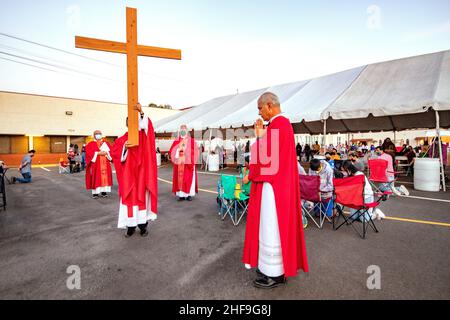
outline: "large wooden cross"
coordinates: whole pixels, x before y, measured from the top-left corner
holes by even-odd
[[[139,145],[138,112],[134,109],[138,101],[138,75],[137,56],[144,56],[181,60],[181,51],[176,49],[171,49],[147,46],[137,44],[137,9],[126,7],[126,23],[127,39],[126,43],[75,36],[75,46],[79,48],[127,54],[127,76],[128,98],[128,141],[131,146],[135,146]]]

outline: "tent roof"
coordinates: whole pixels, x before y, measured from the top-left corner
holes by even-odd
[[[324,119],[330,116],[334,119],[366,118],[370,114],[381,116],[421,113],[431,107],[435,110],[450,110],[450,51],[435,53],[368,65],[358,78],[338,99],[322,112],[321,118]]]
[[[430,108],[440,112],[442,127],[450,126],[450,50],[368,65],[308,80],[279,85],[243,93],[212,99],[196,107],[155,123],[156,132],[176,132],[181,124],[187,124],[191,129],[202,130],[209,128],[222,128],[250,126],[258,116],[256,108],[257,100],[262,93],[269,91],[279,96],[283,112],[291,119],[296,133],[323,133],[323,121],[327,119],[327,132],[332,133],[336,132],[381,131],[400,130],[416,128],[433,128],[435,124],[435,115]]]

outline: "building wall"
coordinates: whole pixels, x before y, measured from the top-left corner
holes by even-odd
[[[91,140],[93,131],[98,129],[111,141],[126,132],[125,120],[127,116],[127,105],[114,103],[27,94],[0,91],[0,160],[4,161],[11,166],[17,166],[24,153],[33,147],[37,152],[33,160],[33,164],[54,164],[59,162],[59,158],[64,156],[70,143],[77,143],[81,149],[82,144]],[[143,111],[155,122],[180,111],[176,110],[143,107]]]

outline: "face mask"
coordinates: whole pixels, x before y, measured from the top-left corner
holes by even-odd
[[[181,132],[180,130],[180,134],[182,137],[186,136],[186,132],[187,131],[183,130]]]
[[[380,152],[376,152],[376,155],[381,156],[382,153]]]
[[[95,137],[96,140],[100,140],[102,137],[102,135],[100,134],[96,134]]]

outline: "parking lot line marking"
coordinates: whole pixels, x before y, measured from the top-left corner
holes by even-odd
[[[403,184],[414,185],[414,182],[404,181],[397,180],[396,183],[400,185]],[[450,185],[445,185],[449,188],[450,188]]]
[[[392,220],[405,222],[409,222],[423,224],[436,225],[441,226],[450,227],[450,223],[435,222],[431,221],[416,220],[412,219],[408,219],[392,217],[385,217],[384,219],[388,220]]]
[[[415,196],[406,196],[402,195],[398,197],[407,198],[411,198],[425,200],[435,201],[442,202],[450,203],[450,200],[440,199],[435,198],[431,198]]]
[[[48,172],[52,171],[44,167],[39,167],[42,169]]]
[[[388,220],[392,220],[405,222],[409,222],[423,224],[435,225],[447,227],[450,227],[450,223],[446,223],[430,221],[418,220],[400,218],[392,217],[385,217],[384,219]],[[215,191],[203,189],[199,189],[199,191],[207,192],[208,193],[217,194],[217,192]],[[161,181],[170,184],[173,182],[160,178],[157,179]],[[350,213],[345,211],[344,211],[344,213]],[[435,199],[430,199],[433,200]]]
[[[215,191],[204,189],[200,189],[200,188],[197,190],[202,191],[208,193],[217,194],[217,192]],[[158,180],[159,180],[166,183],[170,184],[174,184],[172,182],[161,178],[158,178]]]

